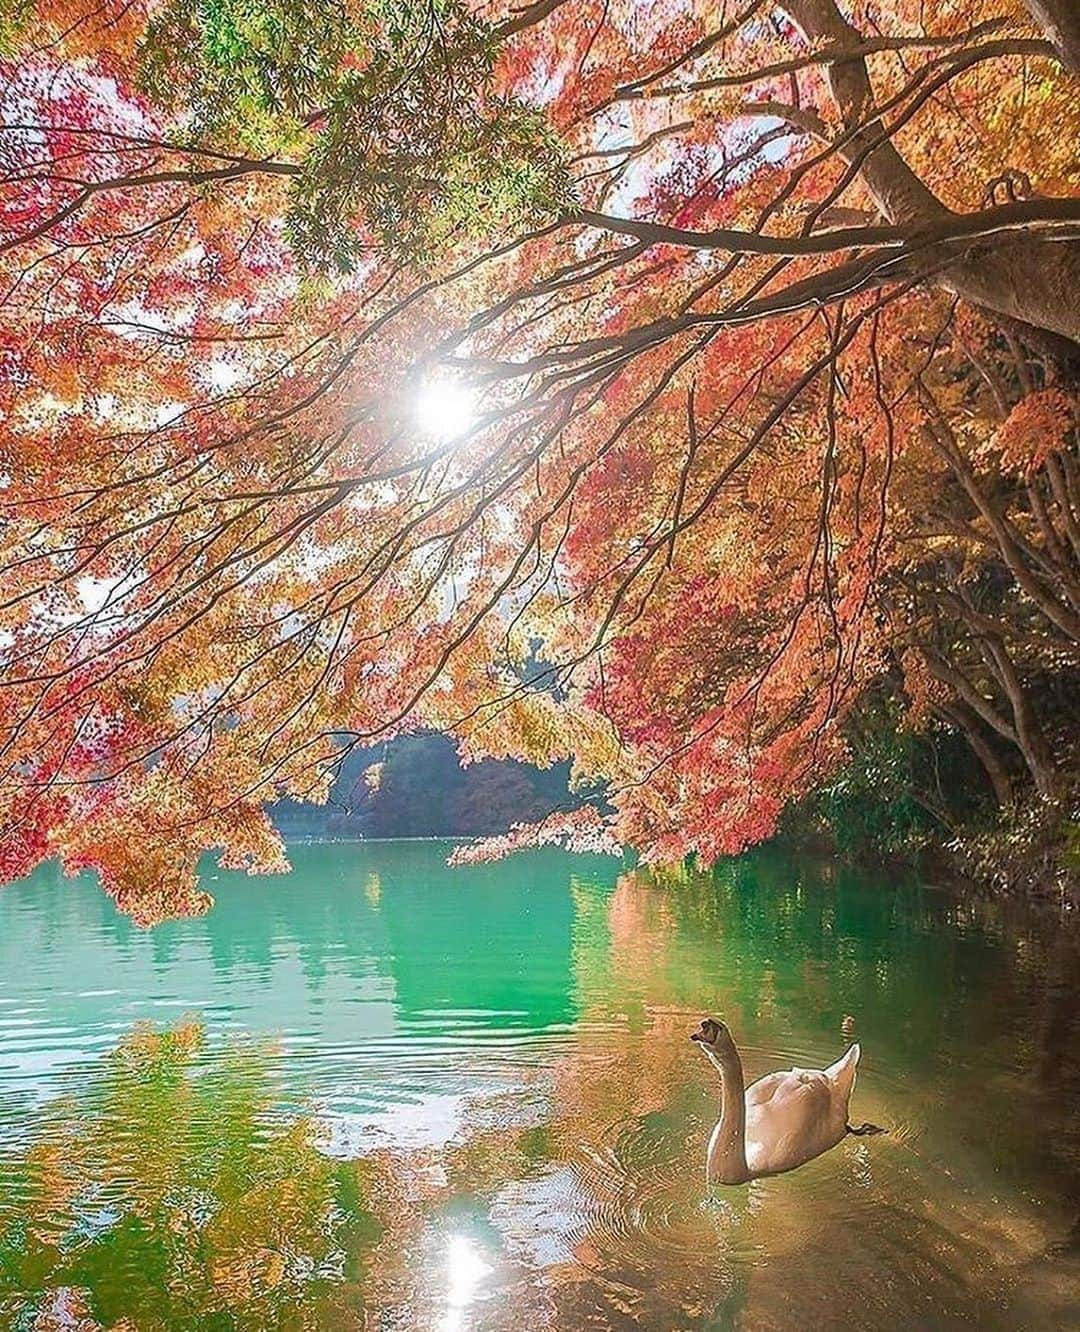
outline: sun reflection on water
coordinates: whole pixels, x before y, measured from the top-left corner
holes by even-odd
[[[450,1239],[447,1249],[445,1270],[447,1283],[446,1292],[447,1311],[438,1325],[438,1332],[465,1332],[467,1311],[476,1299],[484,1279],[492,1270],[479,1254],[467,1236],[454,1234]]]

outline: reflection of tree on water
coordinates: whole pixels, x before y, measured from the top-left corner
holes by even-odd
[[[269,1115],[275,1100],[266,1051],[251,1047],[204,1057],[201,1028],[183,1024],[168,1032],[139,1027],[115,1050],[106,1067],[80,1095],[47,1106],[33,1141],[11,1169],[0,1205],[0,1324],[42,1332],[61,1327],[143,1332],[189,1328],[260,1332],[327,1327],[331,1310],[359,1309],[360,1259],[379,1238],[380,1229],[365,1203],[367,1173],[357,1164],[334,1162],[319,1152],[308,1120]]]
[[[443,1137],[410,1148],[393,1116],[390,1145],[358,1163],[334,1164],[305,1120],[281,1118],[269,1070],[326,1094],[339,1084],[341,1062],[273,1060],[252,1049],[224,1056],[192,1031],[129,1038],[85,1096],[48,1109],[9,1194],[0,1189],[0,1326],[44,1332],[141,1332],[383,1327],[499,1332],[514,1328],[696,1328],[1064,1326],[1077,1266],[1060,1248],[1073,1225],[1066,1187],[1080,1158],[1068,1111],[1080,1071],[1074,1047],[1075,952],[1060,931],[988,915],[912,884],[869,892],[864,878],[832,867],[821,876],[771,851],[723,868],[715,877],[623,875],[536,858],[439,880],[442,848],[421,845],[332,858],[332,848],[303,848],[298,858],[321,891],[291,895],[274,880],[257,899],[292,941],[311,940],[305,970],[259,967],[245,1010],[268,1026],[295,1019],[317,961],[322,979],[311,1025],[320,1049],[378,1001],[404,1034],[381,1062],[356,1066],[380,1091],[404,1071],[426,1093],[445,1069],[461,1082],[459,1119]],[[865,1048],[858,1112],[896,1129],[869,1147],[854,1139],[805,1171],[707,1198],[702,1181],[703,1146],[716,1115],[717,1089],[696,1060],[686,1035],[709,1008],[736,1025],[753,1074],[840,1053],[848,1013]],[[203,957],[211,925],[237,957],[252,897],[222,893],[223,914],[194,924],[178,955]]]

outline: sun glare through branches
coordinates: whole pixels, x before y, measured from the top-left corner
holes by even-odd
[[[465,436],[475,424],[477,419],[475,391],[460,382],[441,376],[434,376],[425,380],[419,387],[414,406],[414,417],[417,425],[424,434],[441,443],[451,442]]]

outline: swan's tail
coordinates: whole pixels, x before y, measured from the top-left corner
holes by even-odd
[[[859,1043],[852,1044],[845,1054],[837,1061],[824,1070],[825,1074],[833,1083],[844,1099],[845,1104],[850,1098],[855,1083],[856,1071],[861,1052]]]

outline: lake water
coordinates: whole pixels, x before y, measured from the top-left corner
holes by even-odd
[[[820,1329],[1061,1328],[1080,1325],[1079,946],[1068,920],[1003,908],[961,906],[931,887],[763,852],[722,867],[715,876],[659,883],[611,860],[542,852],[479,868],[446,869],[446,843],[376,843],[294,847],[292,876],[257,880],[208,870],[218,903],[208,917],[139,932],[88,882],[65,882],[50,868],[0,891],[0,1327],[23,1330],[430,1329],[435,1332],[535,1329]],[[864,1049],[851,1115],[887,1128],[881,1137],[853,1138],[799,1171],[737,1188],[705,1189],[703,1150],[718,1108],[717,1078],[687,1037],[705,1012],[729,1022],[751,1078],[779,1067],[825,1065],[857,1038]]]

